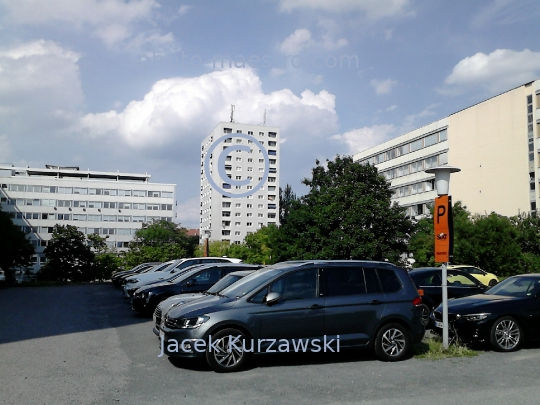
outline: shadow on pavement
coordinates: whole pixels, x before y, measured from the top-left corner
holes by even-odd
[[[111,284],[89,284],[46,287],[23,287],[3,288],[0,292],[0,344],[58,335],[76,333],[100,329],[112,328],[141,323],[149,322],[149,318],[138,316],[131,310],[129,303]]]

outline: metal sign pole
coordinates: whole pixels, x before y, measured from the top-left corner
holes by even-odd
[[[443,263],[441,269],[442,267],[442,308],[443,312],[442,316],[443,328],[443,349],[447,350],[449,346],[449,334],[448,311],[448,301],[447,278],[447,263]]]

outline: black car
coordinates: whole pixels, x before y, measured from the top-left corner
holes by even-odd
[[[471,342],[489,342],[495,350],[506,352],[517,350],[524,341],[535,341],[540,340],[540,274],[528,274],[510,277],[502,281],[482,294],[448,301],[449,324],[451,332],[457,335],[459,339]],[[442,307],[440,306],[432,312],[430,322],[436,332],[442,331]]]
[[[423,301],[423,321],[426,326],[429,320],[429,315],[433,309],[439,305],[442,301],[442,268],[430,267],[428,268],[417,268],[409,271],[409,275],[419,290],[423,291],[422,299]],[[473,295],[484,292],[488,287],[484,285],[477,279],[465,272],[458,270],[447,270],[447,290],[449,299]]]
[[[171,309],[164,318],[160,329],[161,347],[164,354],[171,357],[204,358],[213,369],[221,373],[240,370],[253,353],[302,352],[318,353],[339,351],[347,347],[373,347],[380,360],[397,361],[407,356],[411,343],[419,342],[423,338],[425,329],[421,321],[421,299],[406,270],[387,263],[351,260],[343,261],[311,260],[307,261],[279,263],[254,272],[221,291],[218,295],[205,297]]]
[[[147,262],[149,263],[144,263],[137,266],[129,270],[115,272],[111,277],[111,279],[113,286],[119,288],[121,285],[121,279],[128,276],[141,273],[154,267],[162,263],[160,262]]]
[[[243,270],[257,270],[263,266],[257,265],[252,265],[237,263],[215,263],[211,264],[200,264],[189,267],[194,269],[182,272],[176,277],[165,282],[161,282],[145,286],[136,290],[132,297],[132,309],[143,314],[153,314],[156,307],[160,302],[174,295],[186,293],[194,293],[206,291],[227,274],[234,271]]]

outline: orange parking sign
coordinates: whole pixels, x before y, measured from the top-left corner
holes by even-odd
[[[452,214],[451,197],[447,195],[444,195],[439,197],[435,198],[434,223],[435,243],[435,262],[442,263],[451,262],[451,258],[453,254],[453,237]]]

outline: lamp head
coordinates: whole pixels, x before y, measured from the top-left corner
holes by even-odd
[[[461,169],[452,166],[445,165],[425,170],[425,172],[431,174],[435,174],[435,183],[437,194],[440,196],[444,195],[448,195],[449,191],[449,186],[450,174],[453,173],[460,172]]]

